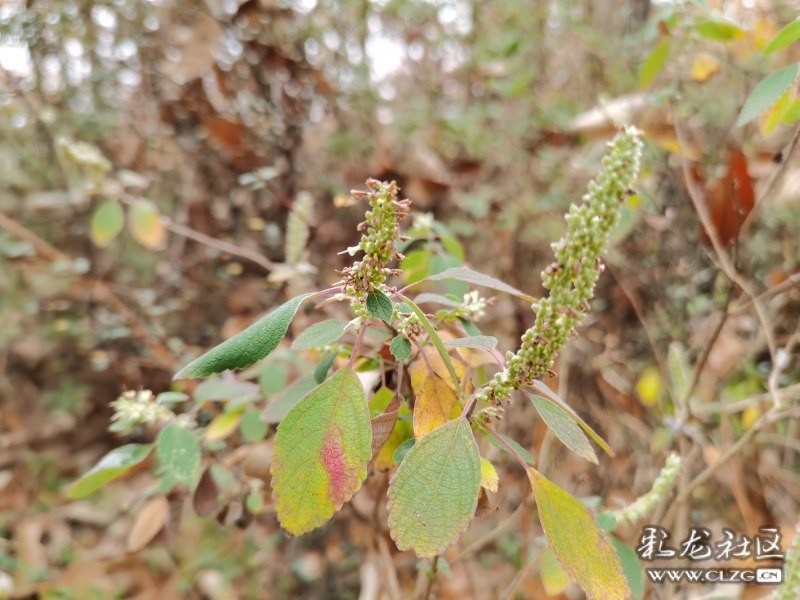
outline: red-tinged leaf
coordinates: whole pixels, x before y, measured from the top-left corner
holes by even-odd
[[[619,559],[607,533],[600,528],[587,508],[568,493],[553,483],[533,468],[529,468],[528,473],[534,492],[539,517],[550,547],[564,569],[583,589],[590,600],[628,599],[630,592]]]
[[[729,154],[729,160],[727,172],[724,178],[710,183],[706,192],[706,200],[710,217],[720,242],[724,245],[729,244],[736,239],[742,224],[755,204],[755,195],[753,183],[749,173],[747,160],[744,154],[738,149],[732,149]],[[707,243],[711,240],[706,231],[702,229],[700,238]]]
[[[314,529],[325,523],[360,487],[367,474],[367,465],[372,456],[372,433],[367,402],[360,380],[350,368],[339,371],[326,381],[312,390],[290,410],[279,426],[275,436],[274,459],[271,470],[273,490],[278,518],[282,526],[291,534],[298,535]]]

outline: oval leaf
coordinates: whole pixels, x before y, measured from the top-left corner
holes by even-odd
[[[532,395],[531,399],[538,413],[549,429],[571,450],[588,461],[598,464],[598,459],[586,435],[567,412],[553,402],[541,396]]]
[[[194,489],[200,475],[201,461],[201,452],[198,440],[195,435],[176,423],[172,423],[163,429],[159,434],[156,441],[156,455],[159,465],[159,475],[168,486],[179,484],[184,486],[190,490]]]
[[[188,378],[201,378],[230,369],[243,369],[262,359],[273,351],[284,337],[290,323],[294,317],[301,302],[311,294],[303,294],[293,298],[266,315],[243,331],[194,360],[176,374],[173,379]]]
[[[393,310],[393,306],[392,302],[384,293],[379,290],[375,290],[372,294],[368,295],[366,302],[367,308],[370,314],[384,321],[389,322],[391,321]]]
[[[437,280],[454,279],[485,287],[513,295],[532,302],[534,298],[500,280],[490,276],[465,267],[449,268],[437,274],[427,277],[426,280]]]
[[[130,231],[135,240],[145,247],[152,250],[160,250],[164,248],[166,244],[166,229],[156,206],[151,202],[147,200],[137,200],[130,205],[129,214],[130,217],[129,226]]]
[[[73,499],[77,499],[85,497],[112,481],[120,477],[133,467],[143,461],[148,455],[152,448],[152,444],[128,444],[115,449],[103,456],[96,465],[79,479],[70,485],[66,494]]]
[[[392,537],[400,550],[413,549],[420,557],[433,557],[446,550],[468,526],[476,508],[481,481],[481,466],[479,453],[468,421],[462,417],[437,428],[416,443],[408,452],[391,481],[388,493],[389,526]]]
[[[795,42],[800,39],[800,18],[798,18],[786,26],[773,37],[763,50],[764,55],[769,55]]]
[[[117,201],[106,201],[96,208],[92,216],[90,224],[90,235],[92,240],[95,245],[101,248],[105,248],[116,238],[123,228],[125,219],[123,209]]]
[[[794,64],[783,68],[771,74],[758,83],[752,91],[746,101],[737,120],[736,125],[741,126],[751,121],[774,104],[792,85],[800,73],[800,64]]]
[[[344,333],[347,323],[336,319],[332,319],[316,323],[307,328],[296,338],[292,344],[292,349],[297,350],[304,350],[328,345],[339,339]]]
[[[218,415],[210,422],[205,432],[205,439],[208,441],[218,441],[226,438],[234,432],[239,425],[242,418],[242,412],[226,412]]]
[[[669,55],[670,45],[670,39],[666,38],[653,48],[649,55],[645,58],[640,67],[639,72],[639,85],[642,90],[648,88],[663,68]]]
[[[164,496],[157,496],[147,501],[142,507],[138,513],[129,532],[127,540],[127,552],[136,552],[142,549],[151,541],[152,541],[165,525],[169,514],[169,504],[167,500]]]
[[[722,18],[703,18],[696,21],[695,26],[696,31],[704,38],[717,41],[727,41],[740,38],[745,35],[745,31],[737,24]]]
[[[328,380],[314,389],[290,410],[278,428],[275,438],[274,459],[271,469],[277,516],[282,526],[291,534],[298,535],[314,529],[325,523],[360,487],[367,474],[367,467],[372,455],[372,431],[366,398],[360,381],[352,369],[346,368],[337,372]]]
[[[577,413],[574,409],[562,399],[556,392],[540,381],[534,381],[530,386],[540,393],[547,399],[551,400],[566,412],[585,433],[599,445],[603,451],[611,457],[615,456],[614,452],[605,440],[590,427]]]
[[[410,358],[412,350],[412,344],[406,337],[400,336],[396,336],[392,341],[390,345],[390,350],[393,356],[399,361],[404,362]]]
[[[600,529],[588,509],[568,493],[554,484],[533,468],[528,468],[528,474],[533,488],[540,520],[549,544],[564,569],[583,589],[590,599],[627,598],[630,593],[616,552],[607,533]]]

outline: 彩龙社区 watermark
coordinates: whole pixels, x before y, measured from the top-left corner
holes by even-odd
[[[783,582],[782,562],[785,557],[781,547],[782,535],[778,527],[760,526],[758,536],[739,535],[731,529],[725,528],[720,536],[714,537],[709,529],[701,527],[691,528],[686,536],[676,545],[670,545],[671,533],[664,528],[657,526],[644,526],[636,552],[640,559],[647,562],[675,559],[697,562],[703,561],[707,566],[685,568],[649,567],[644,570],[651,583],[754,583],[776,585]],[[770,561],[769,565],[744,568],[720,568],[708,566],[708,561],[729,563],[736,560],[749,561]]]

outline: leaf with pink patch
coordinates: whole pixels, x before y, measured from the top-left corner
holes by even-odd
[[[277,429],[272,468],[272,484],[278,518],[283,528],[291,534],[298,535],[312,530],[322,525],[351,498],[360,487],[367,474],[367,467],[372,455],[372,431],[368,406],[363,388],[358,378],[351,369],[347,368],[337,372],[330,378],[312,390],[290,410]]]

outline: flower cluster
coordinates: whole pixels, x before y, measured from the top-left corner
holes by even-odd
[[[597,178],[589,184],[588,191],[580,205],[573,204],[566,215],[567,231],[563,238],[552,245],[556,260],[542,272],[543,285],[550,290],[549,296],[532,305],[536,317],[534,325],[523,335],[520,348],[516,354],[508,353],[506,368],[498,373],[477,394],[477,400],[497,404],[508,398],[512,390],[521,388],[544,376],[551,367],[557,354],[566,343],[569,336],[581,322],[589,310],[588,302],[592,298],[595,284],[603,268],[600,258],[608,242],[608,237],[618,220],[621,202],[626,198],[639,170],[642,144],[640,131],[631,127],[617,135],[609,144],[609,149]]]
[[[345,294],[350,297],[354,312],[361,317],[367,317],[366,301],[367,296],[377,289],[383,291],[386,278],[397,271],[386,266],[393,260],[402,260],[403,256],[397,252],[396,243],[398,238],[398,220],[406,217],[411,204],[409,200],[397,200],[398,187],[395,181],[388,183],[369,178],[366,183],[369,192],[355,191],[351,192],[354,199],[368,198],[370,209],[365,213],[366,220],[359,224],[358,231],[365,231],[358,246],[348,249],[349,253],[354,254],[360,250],[365,256],[351,266],[344,269],[342,282],[345,287]]]
[[[125,392],[111,404],[115,411],[112,419],[111,431],[120,432],[128,432],[138,425],[150,425],[157,426],[165,423],[174,417],[174,413],[166,406],[157,402],[151,390],[144,390],[136,391],[130,390]]]
[[[656,506],[669,492],[673,486],[680,472],[682,461],[681,457],[672,452],[668,457],[664,466],[657,477],[650,491],[636,499],[633,503],[623,509],[613,513],[617,523],[627,522],[635,522],[642,518],[652,511]]]

